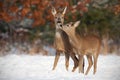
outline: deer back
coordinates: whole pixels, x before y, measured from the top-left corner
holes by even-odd
[[[91,53],[99,50],[101,43],[101,41],[99,37],[95,35],[88,35],[86,36],[80,38],[82,38],[81,47],[82,50],[86,50],[86,51]]]

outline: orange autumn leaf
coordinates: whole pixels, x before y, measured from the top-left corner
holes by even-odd
[[[32,4],[38,4],[43,1],[40,0],[32,0],[31,3]]]
[[[41,22],[37,20],[35,20],[33,24],[33,26],[37,26],[41,24]]]
[[[52,21],[54,21],[54,17],[52,15],[48,15],[47,17],[46,15],[46,19]]]
[[[44,6],[40,5],[38,5],[38,9],[42,11],[45,9]]]
[[[114,6],[113,9],[115,15],[116,15],[120,14],[120,5],[118,4]]]
[[[3,3],[1,1],[0,3],[0,8],[2,8],[3,7]]]
[[[12,17],[6,12],[1,12],[0,14],[3,20],[7,21],[8,22],[9,22],[14,18]]]
[[[12,6],[12,8],[11,6],[9,10],[12,12],[13,12],[17,13],[18,11],[18,7],[16,6]]]
[[[38,11],[34,11],[34,16],[37,16],[35,17],[39,16],[40,13]]]
[[[39,11],[34,11],[33,13],[33,17],[36,19],[38,19],[42,17],[42,13]]]
[[[49,4],[49,1],[48,0],[44,0],[43,4],[45,5],[45,6]]]
[[[23,8],[21,12],[22,17],[23,16],[26,16],[27,13],[30,12],[30,8]]]
[[[26,0],[21,3],[25,6],[23,7],[28,7],[29,8],[31,3],[30,0]]]
[[[38,18],[40,19],[34,19],[33,27],[34,26],[44,25],[45,24],[45,20],[42,18]]]
[[[7,2],[11,2],[11,0],[4,0]],[[18,0],[12,0],[12,2],[16,2]]]

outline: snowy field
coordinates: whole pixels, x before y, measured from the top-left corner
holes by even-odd
[[[120,56],[111,55],[105,56],[100,55],[98,61],[98,67],[96,75],[93,75],[93,67],[87,76],[81,73],[80,72],[79,74],[77,69],[74,73],[72,72],[71,72],[73,65],[73,63],[71,59],[70,62],[69,71],[66,71],[64,64],[64,56],[61,56],[57,66],[55,70],[53,71],[52,72],[52,67],[54,60],[54,56],[43,56],[37,55],[33,56],[29,55],[20,55],[10,54],[12,55],[7,55],[3,57],[0,57],[0,80],[120,80]],[[85,58],[86,64],[85,64],[87,67],[87,61]]]

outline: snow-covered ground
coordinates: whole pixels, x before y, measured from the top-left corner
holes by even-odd
[[[61,56],[57,66],[55,70],[53,71],[52,72],[52,67],[54,60],[54,56],[43,56],[37,55],[33,56],[29,55],[23,55],[11,54],[3,57],[0,57],[0,80],[120,80],[120,56],[111,55],[105,56],[100,55],[98,61],[98,65],[97,72],[94,76],[92,73],[93,73],[93,67],[87,76],[81,73],[80,72],[79,74],[77,69],[74,73],[72,72],[71,71],[73,66],[73,62],[71,59],[70,62],[69,71],[66,71],[64,64],[65,62],[64,56]],[[87,60],[85,60],[86,62],[86,67],[87,65]]]

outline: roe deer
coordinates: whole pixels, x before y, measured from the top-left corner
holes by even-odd
[[[77,52],[79,56],[79,72],[84,72],[82,71],[83,69],[82,65],[83,63],[83,56],[86,55],[88,60],[89,65],[88,66],[87,70],[85,74],[87,75],[89,71],[93,64],[92,57],[93,55],[94,65],[94,70],[93,74],[97,73],[96,72],[97,64],[98,55],[100,50],[101,42],[100,38],[96,37],[98,36],[92,35],[87,35],[83,37],[82,37],[76,33],[76,27],[79,25],[80,21],[78,21],[74,23],[72,22],[67,24],[62,27],[59,28],[62,29],[64,31],[65,31],[69,38],[70,42],[73,47],[76,52],[77,50]]]
[[[73,73],[78,66],[78,61],[77,57],[76,57],[74,52],[73,51],[72,47],[69,41],[69,39],[67,35],[63,30],[59,29],[59,27],[63,26],[64,20],[64,16],[67,8],[66,6],[63,12],[64,13],[57,13],[57,12],[53,6],[52,11],[52,13],[54,17],[55,24],[56,28],[55,35],[54,46],[56,50],[55,61],[54,59],[53,71],[56,67],[60,56],[60,53],[65,53],[65,60],[66,70],[68,70],[69,62],[69,56],[71,56],[74,62],[74,66],[72,71]]]

